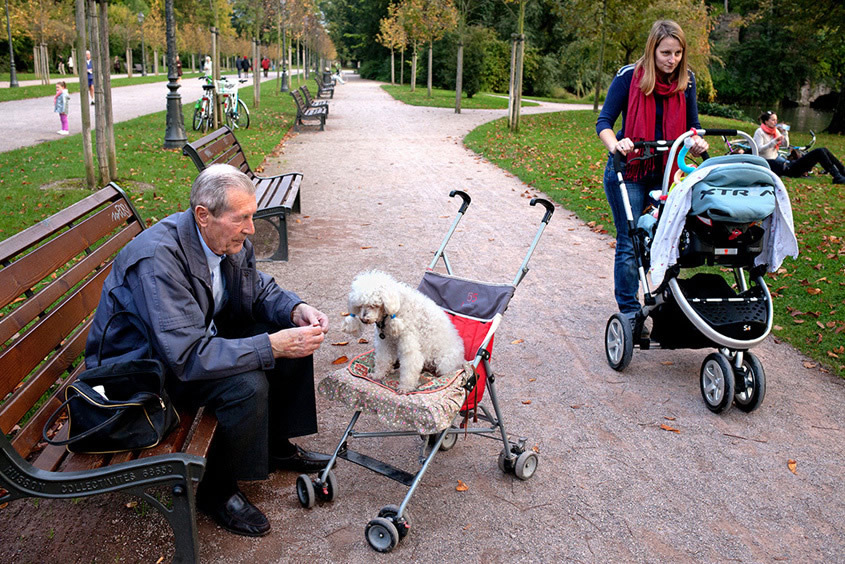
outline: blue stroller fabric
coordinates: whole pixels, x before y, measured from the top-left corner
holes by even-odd
[[[776,184],[765,160],[751,155],[729,155],[706,160],[701,169],[707,174],[697,182],[692,189],[690,215],[707,217],[713,220],[734,223],[748,223],[762,221],[775,212],[775,194]],[[725,164],[733,165],[728,167],[720,166]]]

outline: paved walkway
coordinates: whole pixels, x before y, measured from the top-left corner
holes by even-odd
[[[0,153],[22,147],[34,145],[61,137],[56,133],[61,127],[59,117],[53,110],[54,105],[53,96],[4,102],[0,103],[0,114],[3,118],[0,128]],[[118,87],[112,89],[112,104],[115,123],[124,121],[148,114],[166,110],[168,89],[165,82],[161,82]],[[178,91],[184,103],[194,102],[202,96],[202,85],[204,81],[194,78],[184,78]],[[69,114],[69,129],[71,134],[81,133],[81,119],[79,95],[75,93],[71,95],[71,110]],[[275,80],[275,73],[265,78],[261,81]],[[93,106],[91,106],[92,125],[94,119]],[[251,76],[246,86],[253,84]],[[185,127],[192,127],[187,122]]]
[[[522,482],[497,470],[498,443],[472,435],[436,458],[411,502],[412,530],[391,555],[382,558],[365,543],[364,527],[384,505],[400,503],[407,490],[403,486],[342,460],[336,470],[340,491],[335,502],[303,511],[296,498],[293,473],[276,473],[267,481],[243,485],[249,497],[269,515],[273,528],[267,538],[249,539],[228,534],[204,516],[199,517],[203,561],[208,562],[760,562],[845,562],[845,428],[845,382],[804,366],[801,354],[771,338],[755,350],[767,370],[768,390],[764,405],[750,416],[735,409],[721,416],[708,412],[700,397],[697,372],[707,351],[638,351],[625,373],[612,372],[604,359],[603,334],[607,318],[613,313],[611,238],[591,232],[569,212],[558,207],[498,332],[492,358],[508,430],[540,451],[539,469],[530,481]],[[307,131],[286,139],[281,155],[266,162],[266,171],[302,170],[302,214],[291,219],[291,262],[264,265],[280,284],[331,315],[332,325],[326,344],[314,357],[318,379],[336,368],[331,361],[365,351],[366,345],[331,346],[350,339],[339,330],[349,284],[357,272],[377,267],[416,285],[460,205],[447,194],[455,188],[468,192],[474,200],[448,248],[455,274],[510,283],[540,223],[543,210],[527,205],[534,190],[463,147],[465,133],[505,112],[410,107],[395,101],[371,81],[353,80],[337,89],[325,132]],[[90,528],[105,520],[118,536],[99,539],[94,552],[77,531],[56,531],[56,541],[78,560],[122,558],[127,561],[154,561],[173,552],[164,522],[124,508],[119,500],[42,505],[40,510],[78,514]],[[345,407],[317,396],[321,434],[300,441],[306,448],[333,449],[351,415]],[[356,441],[356,447],[415,470],[418,440]],[[47,542],[47,526],[29,525],[6,554],[19,560],[38,560],[37,544]],[[526,114],[558,108],[526,108]],[[360,429],[378,427],[367,418]],[[455,491],[459,479],[469,490]],[[795,459],[795,474],[786,464]]]

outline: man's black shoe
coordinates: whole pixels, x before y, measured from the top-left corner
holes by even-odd
[[[242,492],[238,491],[222,503],[210,504],[199,496],[197,502],[199,508],[213,518],[223,528],[233,533],[244,536],[257,537],[266,535],[270,530],[270,524],[267,518],[259,509],[252,505]]]
[[[307,451],[298,446],[294,445],[296,450],[294,454],[287,456],[279,456],[271,455],[270,460],[270,465],[272,470],[288,470],[306,474],[319,472],[325,468],[331,457],[325,454],[315,452]]]

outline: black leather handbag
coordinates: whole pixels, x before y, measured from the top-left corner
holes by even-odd
[[[101,358],[103,342],[112,321],[119,315],[129,315],[146,336],[148,358],[122,362],[96,367],[85,371],[65,390],[65,400],[46,422],[42,432],[44,440],[52,445],[65,446],[71,452],[100,454],[155,447],[178,424],[179,418],[164,388],[165,376],[164,364],[152,358],[149,333],[144,322],[134,313],[123,311],[113,314],[106,323],[99,345],[98,359]],[[68,434],[65,440],[48,439],[48,431],[66,408],[68,415]]]

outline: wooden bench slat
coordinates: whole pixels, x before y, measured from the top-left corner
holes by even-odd
[[[30,461],[34,467],[48,471],[56,471],[61,465],[69,453],[64,447],[48,445]],[[54,438],[57,440],[63,440],[67,438],[68,434],[68,428],[65,424],[56,434]],[[16,446],[16,450],[25,458],[31,454],[31,450],[28,450],[25,455],[19,451],[22,450]],[[60,402],[56,402],[57,408]]]
[[[196,412],[195,410],[188,411],[179,409],[178,414],[180,419],[177,428],[167,435],[163,441],[155,447],[139,451],[138,458],[148,458],[148,457],[171,452],[181,452],[185,442],[189,435]]]
[[[104,263],[140,231],[140,227],[137,223],[133,223],[82,260],[78,262],[19,307],[0,320],[0,343],[5,343],[21,330],[33,319],[42,313],[71,288],[80,282],[99,265]],[[0,281],[4,280],[0,271]]]
[[[187,454],[191,454],[201,456],[207,456],[213,436],[217,426],[217,419],[214,415],[209,413],[204,408],[199,415],[199,420],[195,422],[190,441],[184,451]]]
[[[0,397],[4,397],[38,365],[46,358],[56,345],[73,332],[98,305],[103,284],[109,269],[102,269],[56,308],[32,327],[26,333],[0,354],[0,364],[7,369],[0,374]]]
[[[12,395],[0,408],[0,430],[7,432],[12,429],[38,400],[67,370],[79,355],[83,354],[90,324],[90,320],[69,339],[64,344],[51,358],[18,389]]]
[[[5,263],[25,249],[30,247],[64,228],[67,224],[87,214],[98,205],[120,196],[120,193],[114,185],[110,185],[45,219],[35,225],[0,242],[0,263]]]

